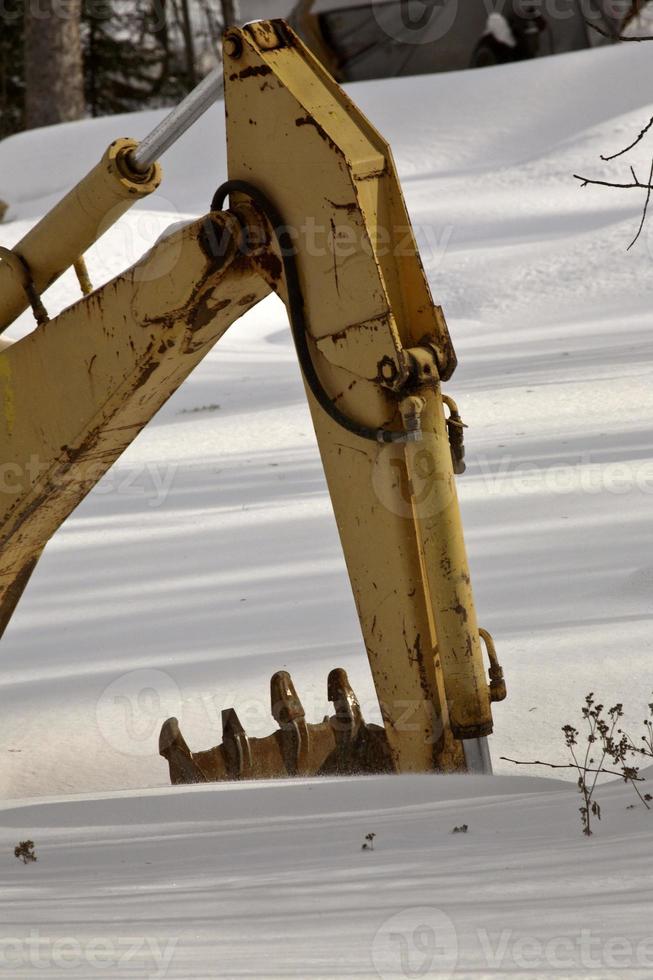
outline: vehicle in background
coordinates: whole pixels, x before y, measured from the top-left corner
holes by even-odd
[[[608,43],[618,30],[619,22],[610,11],[616,8],[610,0],[476,0],[373,0],[347,6],[343,0],[299,0],[287,19],[339,81],[348,81],[455,70],[566,52]],[[586,21],[596,24],[608,37],[591,28]]]

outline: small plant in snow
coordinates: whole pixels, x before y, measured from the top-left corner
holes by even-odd
[[[648,704],[649,716],[644,719],[644,734],[639,741],[644,744],[635,743],[627,734],[625,737],[631,750],[634,754],[638,754],[653,760],[653,703]],[[647,793],[646,800],[651,798]]]
[[[630,783],[639,799],[647,809],[651,809],[648,804],[651,799],[650,794],[642,794],[637,784],[641,780],[639,766],[635,766],[629,761],[629,757],[640,753],[646,755],[646,750],[635,746],[631,737],[621,729],[617,729],[617,733],[620,737],[616,739],[612,733],[605,737],[604,742],[607,754],[614,764],[620,768],[622,777],[626,783]],[[617,705],[614,710],[619,710],[619,719],[623,714],[622,705]],[[641,736],[646,741],[647,736]],[[643,723],[647,726],[647,720]]]
[[[20,842],[14,849],[14,856],[25,864],[32,862],[36,862],[37,858],[34,849],[34,842],[30,840]]]
[[[640,781],[639,768],[629,764],[632,740],[617,726],[623,715],[623,706],[621,702],[609,709],[606,716],[603,705],[595,702],[594,693],[589,693],[586,698],[582,713],[587,724],[586,747],[583,755],[576,752],[578,741],[578,731],[570,725],[563,726],[563,734],[578,774],[578,788],[584,800],[579,810],[584,834],[590,837],[592,833],[591,824],[592,815],[601,820],[601,808],[594,796],[599,773],[619,774],[626,783],[630,783],[640,799],[648,809],[648,803],[636,784]],[[621,770],[617,773],[604,767],[607,758]],[[598,765],[595,758],[593,752],[598,756]]]
[[[642,744],[634,742],[630,735],[617,726],[623,716],[623,705],[619,703],[606,711],[603,705],[595,701],[594,695],[591,691],[586,697],[582,712],[586,727],[584,739],[573,725],[565,725],[562,729],[566,746],[573,761],[566,765],[557,765],[540,761],[524,762],[503,757],[507,761],[524,765],[542,765],[552,769],[571,768],[577,770],[577,786],[582,798],[582,804],[579,808],[583,834],[588,837],[592,835],[592,818],[601,819],[601,808],[595,797],[598,775],[603,774],[618,776],[632,786],[639,799],[649,811],[653,797],[649,793],[643,794],[637,784],[643,781],[638,766],[633,765],[631,757],[638,754],[653,759],[653,704],[649,704],[649,717],[644,721],[645,733],[641,738]],[[606,768],[606,759],[610,761],[617,769]]]
[[[376,835],[374,832],[366,834],[365,839],[362,845],[362,850],[374,850],[374,840]]]
[[[601,820],[601,807],[594,797],[598,776],[603,770],[603,764],[607,755],[606,740],[613,737],[618,719],[623,715],[621,704],[609,710],[610,723],[603,716],[604,706],[594,701],[594,696],[591,692],[586,698],[582,713],[587,725],[586,744],[583,752],[578,750],[579,731],[571,725],[565,725],[562,729],[566,744],[578,773],[577,785],[583,801],[579,808],[583,833],[587,836],[592,836],[591,819],[594,815],[597,820]],[[598,766],[594,767],[595,759],[593,753],[598,750],[601,754]]]

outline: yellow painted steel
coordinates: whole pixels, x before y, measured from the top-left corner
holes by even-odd
[[[292,10],[292,20],[311,49],[334,78],[341,79],[339,68],[338,59],[331,48],[325,42],[320,25],[319,15],[315,10],[317,0],[297,0]]]
[[[307,395],[394,767],[403,773],[465,768],[462,740],[491,732],[491,710],[463,536],[440,386],[457,364],[442,311],[432,301],[388,145],[282,20],[227,32],[224,57],[229,179],[248,182],[267,196],[281,215],[294,245],[312,360],[331,404],[361,425],[394,433],[396,441],[382,444],[345,429],[318,402],[307,384]],[[273,290],[290,302],[278,245],[266,208],[242,192],[233,194],[229,212],[214,213],[164,237],[138,264],[17,342],[0,348],[0,459],[5,464],[0,489],[0,633],[4,629],[47,540],[235,319]],[[101,163],[0,262],[0,329],[28,307],[27,269],[37,296],[69,266],[76,266],[84,292],[91,288],[79,259],[85,250],[137,197],[154,189],[160,177],[157,165],[142,179],[129,172],[128,155],[135,143],[114,142]],[[505,695],[493,646],[489,645],[495,699]],[[420,441],[406,441],[406,431],[421,433]]]
[[[43,547],[49,538],[231,324],[270,291],[254,266],[236,247],[240,229],[234,216],[214,215],[211,219],[197,221],[164,239],[130,270],[0,352],[0,380],[3,398],[0,422],[0,458],[4,463],[0,488],[0,632],[4,628]],[[227,245],[224,258],[211,256],[211,239]]]
[[[424,442],[408,446],[372,444],[340,428],[307,393],[372,672],[396,766],[401,772],[464,767],[459,740],[491,731],[491,717],[437,374],[449,378],[456,362],[442,313],[433,303],[414,240],[389,147],[339,87],[282,22],[256,23],[230,34],[225,61],[229,178],[249,181],[263,190],[277,207],[295,241],[316,366],[323,385],[342,412],[367,425],[402,429],[398,393],[408,381],[408,350],[418,348],[431,375],[421,375],[418,392],[424,400]],[[425,452],[432,456],[436,476],[417,487],[413,465]]]
[[[140,174],[129,167],[129,154],[138,144],[132,139],[117,139],[110,145],[100,161],[12,250],[29,273],[36,295],[40,296],[61,274],[76,263],[87,249],[139,199],[152,193],[159,185],[161,178],[160,166],[156,163],[146,174]],[[14,266],[0,257],[0,331],[4,329],[30,306],[30,298],[25,288],[24,276],[18,274]]]
[[[406,444],[404,451],[424,583],[436,621],[437,649],[436,656],[443,671],[451,730],[455,737],[462,739],[478,738],[492,733],[492,721],[489,687],[486,678],[470,576],[464,542],[449,441],[441,398],[426,399],[422,415],[423,438],[420,442]]]

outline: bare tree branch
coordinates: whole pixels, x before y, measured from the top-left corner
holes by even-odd
[[[646,219],[652,191],[651,182],[653,179],[653,161],[652,159],[649,178],[646,198],[639,227],[637,233],[627,250],[630,250],[636,243],[642,232]]]
[[[500,757],[501,761],[507,761],[517,765],[527,765],[532,766],[536,765],[543,766],[553,769],[576,769],[579,767],[575,764],[553,764],[537,760],[531,761],[526,761],[516,760],[505,757]],[[623,772],[608,770],[603,768],[595,769],[586,767],[585,772],[601,773],[616,776],[622,779],[625,779]],[[628,781],[645,781],[643,777],[638,776],[634,777],[629,776]]]
[[[611,155],[601,155],[601,160],[606,161],[610,161],[615,159],[620,156],[625,154],[635,147],[640,142],[653,126],[653,116],[645,126],[633,142],[623,149]]]
[[[596,185],[622,189],[632,189],[632,188],[652,190],[651,183],[643,183],[639,181],[631,167],[631,173],[633,173],[634,183],[620,183],[589,178],[584,177],[580,175],[574,174],[574,178],[581,181],[581,188],[590,185]]]
[[[639,36],[628,36],[620,34],[613,34],[605,30],[587,19],[584,20],[587,26],[609,40],[618,40],[624,42],[630,42],[653,41],[653,35]]]

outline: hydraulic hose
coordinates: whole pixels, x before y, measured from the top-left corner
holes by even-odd
[[[311,392],[322,409],[342,428],[363,439],[384,443],[414,441],[416,433],[404,431],[394,431],[366,426],[352,419],[337,408],[325,390],[317,374],[312,358],[308,341],[308,328],[303,293],[300,284],[298,266],[291,237],[286,225],[276,207],[262,191],[250,183],[240,180],[229,180],[221,185],[215,193],[211,205],[211,211],[223,210],[226,197],[236,193],[246,195],[269,221],[278,244],[284,271],[288,300],[288,312],[291,330],[302,372]]]

